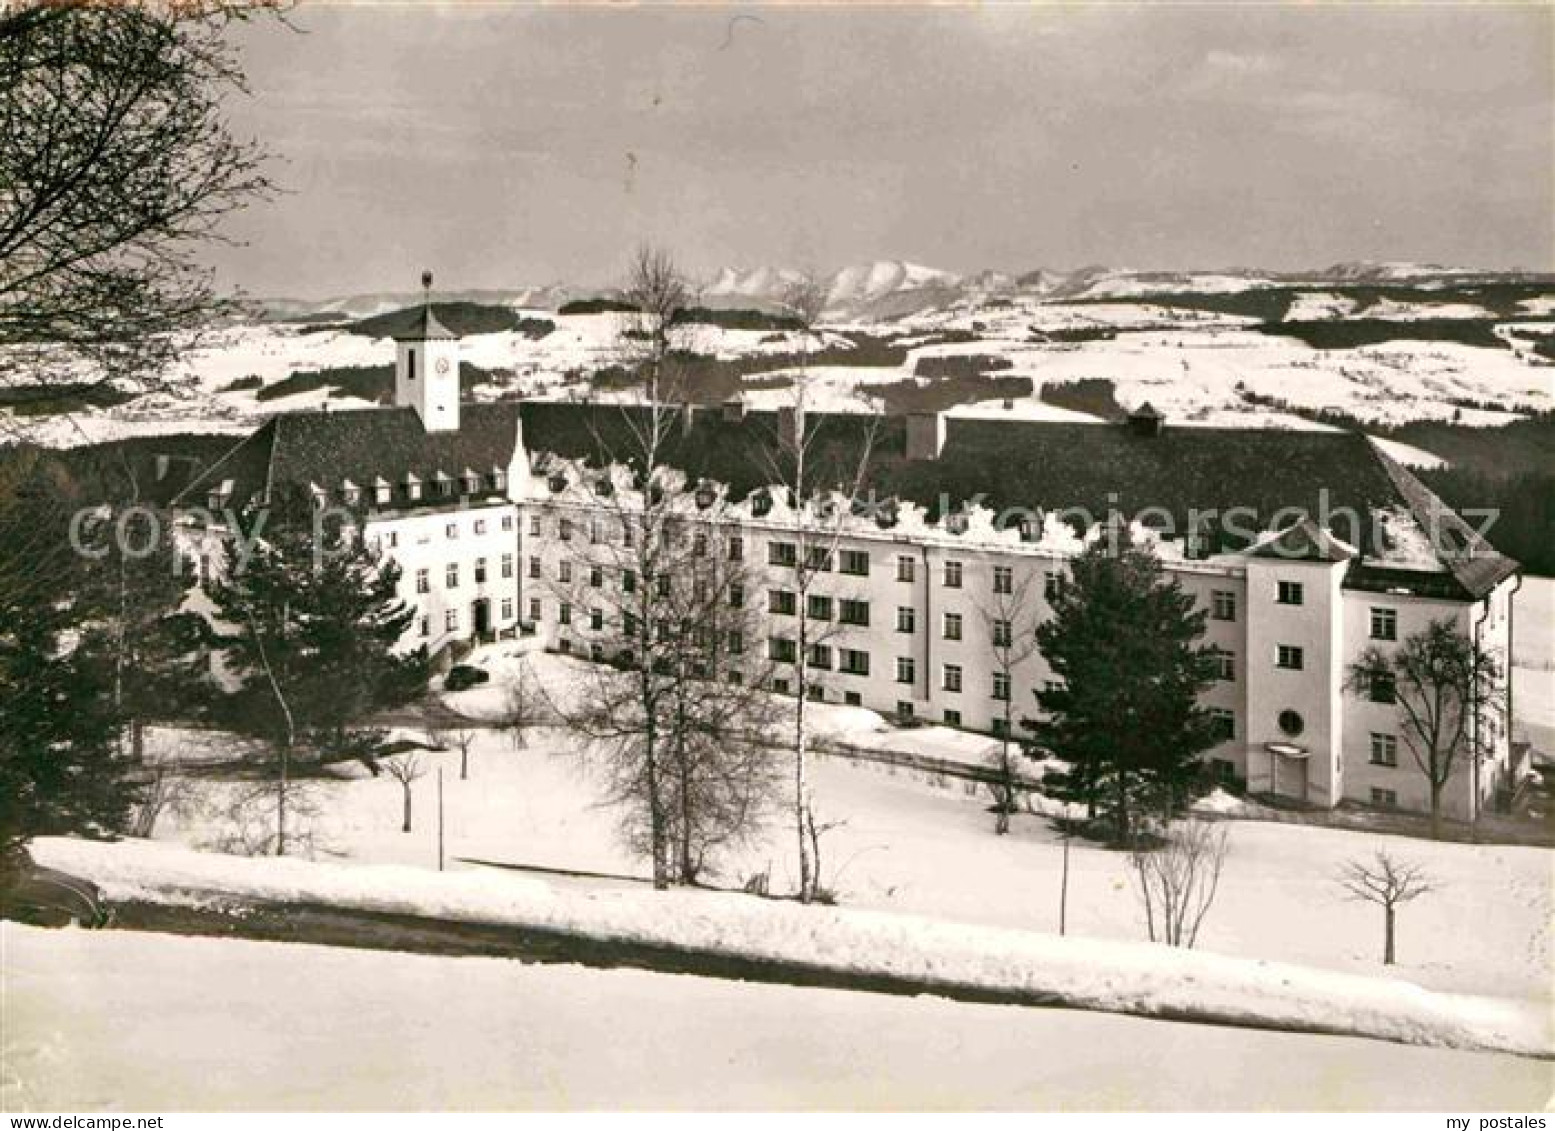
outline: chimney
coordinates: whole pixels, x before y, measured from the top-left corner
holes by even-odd
[[[1131,434],[1142,437],[1153,437],[1161,435],[1166,418],[1147,401],[1133,411],[1127,418],[1127,426]]]
[[[746,406],[744,398],[737,394],[722,402],[722,419],[728,423],[738,423],[743,422],[746,412]]]
[[[782,406],[778,413],[778,431],[781,445],[791,451],[799,451],[804,431],[804,416],[802,406]]]
[[[946,435],[946,424],[944,414],[937,412],[918,412],[908,414],[906,421],[906,458],[910,461],[938,460],[942,452]]]

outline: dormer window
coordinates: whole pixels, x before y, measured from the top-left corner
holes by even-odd
[[[481,479],[473,470],[466,468],[461,476],[463,493],[467,495],[475,495],[480,489]]]
[[[443,497],[450,497],[453,493],[453,479],[445,473],[439,470],[434,477],[435,489],[438,496]]]
[[[506,474],[504,470],[500,468],[493,468],[489,476],[490,489],[494,492],[504,492],[506,489]]]
[[[772,511],[773,501],[770,492],[764,490],[757,493],[752,497],[751,504],[752,513],[757,517],[767,516]]]
[[[559,493],[565,490],[567,486],[567,481],[566,476],[560,473],[554,473],[548,479],[548,487],[552,493]]]
[[[313,507],[321,509],[327,504],[327,492],[321,487],[314,483],[309,483],[309,491]]]
[[[407,473],[403,485],[406,498],[412,501],[418,501],[421,497],[421,481],[413,474]]]
[[[695,497],[696,504],[699,508],[704,510],[713,505],[717,498],[716,490],[710,485],[704,484],[698,487]]]
[[[361,489],[347,478],[342,484],[341,495],[344,503],[348,506],[354,506],[359,505],[361,498]]]
[[[381,506],[389,504],[392,492],[392,486],[381,477],[376,477],[374,483],[374,493],[375,503]]]
[[[968,521],[965,513],[958,512],[947,515],[945,519],[945,525],[947,532],[957,535],[964,534],[968,527]]]
[[[216,511],[225,507],[232,497],[233,489],[233,479],[224,479],[217,487],[208,492],[207,499],[208,510]]]
[[[610,497],[613,492],[613,486],[611,481],[607,475],[600,475],[592,482],[592,488],[595,495],[601,497]]]

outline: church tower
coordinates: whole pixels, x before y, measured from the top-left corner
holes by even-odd
[[[458,336],[439,322],[433,313],[430,297],[433,276],[429,270],[422,274],[423,304],[406,326],[394,335],[396,343],[395,405],[415,407],[426,431],[453,431],[459,428],[460,406],[460,370]]]

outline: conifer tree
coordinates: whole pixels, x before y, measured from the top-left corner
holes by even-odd
[[[1213,719],[1197,697],[1215,679],[1216,648],[1200,644],[1207,615],[1175,580],[1166,577],[1154,552],[1134,542],[1125,527],[1116,524],[1072,563],[1071,574],[1060,582],[1051,617],[1037,629],[1039,647],[1059,681],[1036,694],[1044,715],[1036,730],[1040,741],[1071,766],[1067,773],[1048,775],[1049,791],[1063,799],[1086,802],[1092,815],[1104,817],[1118,841],[1128,843],[1144,808],[1178,813],[1205,783],[1197,755],[1214,743]]]

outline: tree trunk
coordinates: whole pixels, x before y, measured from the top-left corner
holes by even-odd
[[[275,855],[285,856],[287,831],[287,802],[289,790],[289,775],[290,741],[281,746],[277,799],[277,830]]]
[[[1442,785],[1434,781],[1430,785],[1430,828],[1432,839],[1441,840],[1441,799]]]
[[[410,833],[412,829],[412,791],[410,782],[402,784],[403,796],[403,812],[402,833]]]
[[[1385,965],[1391,965],[1395,963],[1395,908],[1388,904],[1385,908],[1385,931],[1384,954],[1383,960]]]
[[[137,717],[130,720],[131,753],[133,760],[138,764],[145,764],[145,725],[143,720]]]
[[[1066,822],[1063,838],[1062,864],[1059,915],[1059,936],[1064,936],[1066,932],[1067,890],[1069,873],[1070,837],[1069,828]]]
[[[463,780],[468,780],[468,743],[465,743],[461,748],[460,778]]]

